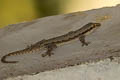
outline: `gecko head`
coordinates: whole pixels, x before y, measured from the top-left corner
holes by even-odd
[[[99,23],[93,23],[93,26],[96,27],[100,27],[102,25]]]

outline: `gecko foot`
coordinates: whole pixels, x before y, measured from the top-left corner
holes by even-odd
[[[90,42],[86,42],[85,39],[85,35],[81,35],[79,38],[79,39],[82,44],[82,48],[84,46],[88,46],[89,43],[90,45]]]
[[[57,48],[56,44],[50,43],[52,44],[47,44],[46,46],[47,50],[48,51],[40,56],[44,57],[48,55],[49,56],[54,55],[54,53],[52,51],[56,48]]]
[[[43,57],[48,56],[46,55],[50,56],[55,54],[53,53],[49,53],[45,52],[47,53],[40,55]]]
[[[89,42],[84,42],[86,43],[82,43],[82,48],[83,46],[87,46],[91,43]]]

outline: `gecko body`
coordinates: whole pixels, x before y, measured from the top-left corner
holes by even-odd
[[[6,63],[16,63],[19,61],[8,61],[5,59],[9,56],[22,54],[26,53],[30,53],[30,52],[38,50],[38,51],[42,48],[47,49],[46,53],[45,53],[40,56],[44,57],[48,55],[49,56],[53,55],[54,53],[51,52],[56,48],[57,48],[57,45],[63,43],[68,42],[77,38],[79,39],[82,44],[82,46],[86,45],[87,47],[88,43],[88,42],[85,41],[85,36],[96,30],[97,28],[101,26],[101,24],[99,23],[93,23],[91,22],[85,25],[81,28],[77,30],[73,31],[71,31],[63,35],[56,37],[48,39],[44,39],[30,46],[29,46],[26,48],[25,49],[13,52],[10,53],[2,57],[1,62]]]

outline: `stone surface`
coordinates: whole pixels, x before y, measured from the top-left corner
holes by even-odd
[[[32,75],[28,75],[20,76],[13,78],[9,78],[6,80],[120,80],[120,75],[119,77],[120,71],[120,58],[116,58],[112,61],[109,60],[111,59],[106,59],[102,61],[100,61],[96,63],[88,63],[72,67],[62,68],[64,69],[58,69],[50,71],[42,72],[38,74]]]
[[[91,42],[90,46],[85,47],[81,47],[81,43],[78,41],[73,42],[68,44],[65,44],[60,46],[54,51],[55,55],[48,57],[42,58],[41,55],[43,53],[38,52],[34,52],[31,54],[27,54],[11,56],[12,57],[7,58],[7,60],[17,60],[20,62],[16,64],[5,64],[0,62],[0,80],[10,77],[14,77],[19,75],[32,74],[44,71],[51,70],[58,68],[60,68],[70,66],[77,64],[83,64],[86,62],[94,62],[108,58],[112,59],[111,56],[116,57],[114,56],[119,57],[120,55],[120,42],[119,44],[120,38],[120,11],[120,7],[119,5],[115,7],[96,9],[83,12],[78,12],[69,14],[54,16],[47,17],[32,21],[33,22],[28,22],[10,25],[2,29],[0,29],[0,58],[5,55],[11,52],[23,49],[32,44],[43,39],[46,39],[58,36],[77,29],[90,22],[98,22],[102,24],[102,26],[96,31],[92,34],[86,37],[86,40]]]

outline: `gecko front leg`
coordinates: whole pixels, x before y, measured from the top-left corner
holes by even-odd
[[[46,53],[41,55],[43,57],[48,56],[46,55],[50,56],[54,54],[52,51],[56,48],[57,48],[56,44],[52,43],[50,43],[45,46],[47,49]]]
[[[87,46],[89,46],[87,45],[91,42],[86,42],[85,39],[85,35],[81,35],[80,34],[79,39],[82,44],[83,47],[84,45]]]

